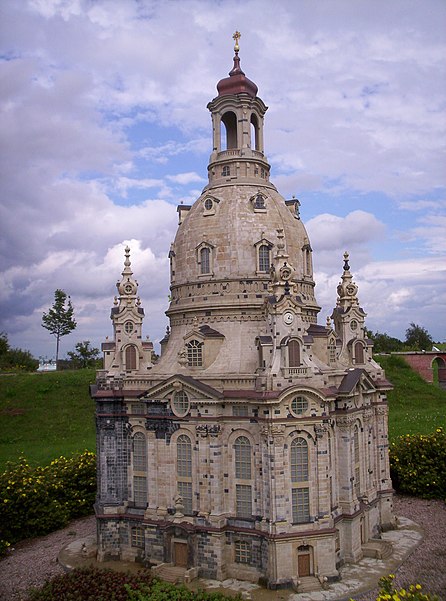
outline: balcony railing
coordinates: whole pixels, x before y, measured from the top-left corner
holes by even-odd
[[[310,369],[307,367],[283,367],[282,370],[284,377],[290,378],[297,377],[306,377],[310,375],[311,375]]]

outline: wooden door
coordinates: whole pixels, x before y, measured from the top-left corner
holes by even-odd
[[[188,547],[187,543],[175,542],[174,545],[174,555],[175,565],[178,566],[187,568],[188,562]]]
[[[309,552],[304,554],[299,554],[298,557],[298,576],[302,577],[309,576],[310,576],[310,556]]]

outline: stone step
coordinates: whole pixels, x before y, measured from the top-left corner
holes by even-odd
[[[185,577],[186,569],[182,567],[176,566],[163,565],[163,566],[156,570],[156,575],[164,581],[169,582],[173,584],[177,584],[183,582]]]
[[[366,557],[378,559],[386,559],[392,555],[393,551],[393,547],[391,542],[378,539],[371,539],[366,543],[362,545],[363,556]]]
[[[319,579],[313,576],[308,576],[304,577],[298,577],[299,582],[298,587],[298,593],[305,593],[309,592],[322,591],[323,589]]]

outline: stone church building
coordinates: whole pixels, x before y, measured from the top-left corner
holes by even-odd
[[[241,70],[237,35],[232,71],[217,84],[218,95],[207,105],[212,117],[213,148],[208,167],[209,183],[192,206],[179,205],[179,226],[170,250],[170,303],[166,313],[171,323],[161,344],[161,358],[155,362],[152,343],[142,337],[143,312],[130,260],[130,249],[126,247],[124,266],[111,313],[113,336],[103,344],[104,365],[91,392],[97,408],[98,493],[96,507],[99,558],[142,561],[161,572],[164,565],[182,568],[185,578],[234,578],[263,583],[272,588],[298,586],[302,578],[315,577],[322,581],[337,580],[341,564],[360,560],[369,541],[394,524],[391,481],[389,476],[386,392],[391,388],[380,366],[372,359],[372,346],[365,333],[365,311],[361,308],[346,252],[334,312],[320,325],[317,320],[320,309],[315,299],[311,244],[299,214],[299,200],[284,200],[271,181],[263,134],[266,106],[257,94],[258,88]]]

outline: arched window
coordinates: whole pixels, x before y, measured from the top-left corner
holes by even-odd
[[[253,112],[251,115],[250,123],[251,125],[251,148],[257,150],[261,150],[260,147],[260,142],[258,118],[257,117]]]
[[[236,115],[231,111],[227,111],[222,117],[221,121],[224,126],[222,138],[222,149],[232,149],[238,148],[237,139],[237,120]],[[226,139],[226,148],[224,146],[224,142]]]
[[[309,495],[309,455],[307,442],[304,438],[298,437],[291,442],[290,453],[291,485],[292,487],[292,519],[293,523],[304,523],[308,522],[310,518]]]
[[[270,248],[265,244],[259,245],[258,254],[258,271],[268,273],[270,269]]]
[[[147,494],[147,479],[146,475],[147,467],[147,455],[146,438],[144,434],[138,431],[133,438],[133,477],[134,503],[136,507],[146,507],[148,499]]]
[[[354,345],[354,353],[355,363],[358,364],[363,364],[364,362],[364,348],[362,343],[358,341]]]
[[[304,270],[304,274],[308,276],[310,276],[312,271],[311,248],[309,244],[305,244],[302,249],[303,253]]]
[[[177,440],[177,485],[178,495],[182,497],[185,514],[192,514],[192,447],[190,438],[185,435],[180,435]]]
[[[251,446],[249,440],[243,436],[239,436],[236,440],[234,444],[235,462],[235,475],[237,479],[242,479],[247,480],[251,479]]]
[[[187,358],[189,367],[199,367],[203,365],[203,354],[202,343],[194,339],[190,341],[187,345]]]
[[[204,247],[200,249],[200,270],[201,274],[209,274],[211,270],[210,269],[210,250],[208,247]]]
[[[146,438],[144,434],[138,431],[133,438],[133,467],[134,471],[138,471],[145,472],[147,468],[147,455]]]
[[[126,370],[135,370],[137,367],[137,356],[136,347],[132,345],[130,345],[126,347],[125,352],[125,366]]]
[[[359,497],[360,495],[361,484],[360,477],[360,447],[359,430],[358,425],[355,425],[354,430],[353,442],[354,444],[354,488],[356,496]]]
[[[301,365],[300,354],[300,347],[299,343],[295,340],[290,340],[288,343],[288,363],[289,367],[298,367]]]
[[[252,454],[251,445],[247,437],[241,436],[234,441],[235,474],[236,484],[235,482],[236,501],[236,513],[237,517],[252,517]]]

